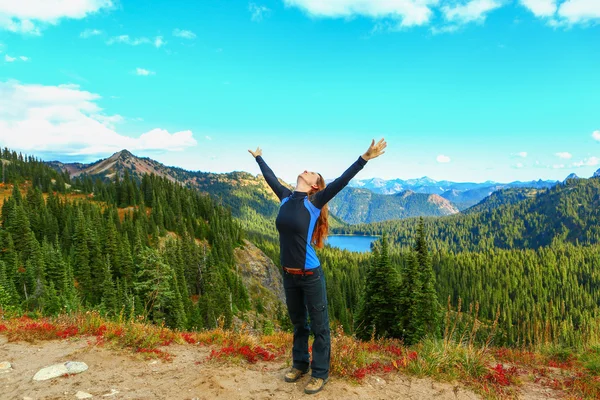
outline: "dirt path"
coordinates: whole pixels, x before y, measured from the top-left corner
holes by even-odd
[[[12,371],[0,375],[0,399],[76,399],[75,393],[82,391],[92,394],[94,398],[111,399],[235,399],[327,399],[331,400],[364,399],[374,400],[381,399],[479,399],[480,397],[458,384],[441,383],[426,379],[411,378],[399,375],[388,375],[384,377],[367,377],[361,385],[355,385],[333,376],[322,392],[312,395],[304,395],[303,388],[309,378],[305,377],[297,383],[285,383],[282,377],[289,368],[286,362],[260,362],[256,364],[225,365],[215,361],[206,361],[211,349],[201,346],[172,344],[164,349],[174,356],[171,362],[156,360],[145,360],[139,355],[88,344],[88,340],[94,343],[94,338],[81,337],[64,340],[43,341],[33,344],[22,342],[7,342],[5,337],[0,335],[0,361],[9,361],[13,367]],[[69,361],[84,361],[90,369],[80,374],[38,382],[31,380],[35,373],[44,366]]]

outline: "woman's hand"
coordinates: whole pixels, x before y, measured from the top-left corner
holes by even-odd
[[[257,148],[254,152],[250,150],[247,150],[256,158],[258,156],[262,156],[262,151],[259,146],[258,148],[257,146]]]
[[[380,155],[385,153],[385,151],[383,151],[387,145],[383,138],[376,144],[374,138],[369,148],[362,156],[365,160],[369,160],[377,157]]]

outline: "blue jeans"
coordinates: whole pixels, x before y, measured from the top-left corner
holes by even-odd
[[[312,361],[310,365],[313,377],[325,379],[329,377],[331,339],[330,334],[325,277],[321,266],[306,271],[312,271],[313,275],[297,275],[283,271],[283,281],[289,315],[294,328],[293,348],[292,352],[293,358],[293,367],[303,371],[308,371],[310,358],[308,348],[309,333],[312,329],[314,336],[312,351]],[[310,326],[307,322],[310,314]]]

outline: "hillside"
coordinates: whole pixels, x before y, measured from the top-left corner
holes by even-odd
[[[486,211],[490,211],[501,206],[506,205],[515,204],[519,202],[538,195],[539,193],[543,193],[544,190],[529,188],[510,188],[506,189],[501,189],[493,193],[477,204],[463,211],[464,214],[471,214]]]
[[[376,222],[395,219],[401,219],[418,216],[438,216],[455,214],[460,212],[452,203],[438,195],[416,193],[409,190],[392,195],[377,194],[369,190],[346,187],[329,203],[330,211],[346,222],[351,224]]]

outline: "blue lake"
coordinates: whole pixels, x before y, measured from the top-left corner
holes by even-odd
[[[331,246],[355,252],[370,252],[370,244],[375,241],[380,237],[374,236],[344,235],[329,235],[325,242]]]

